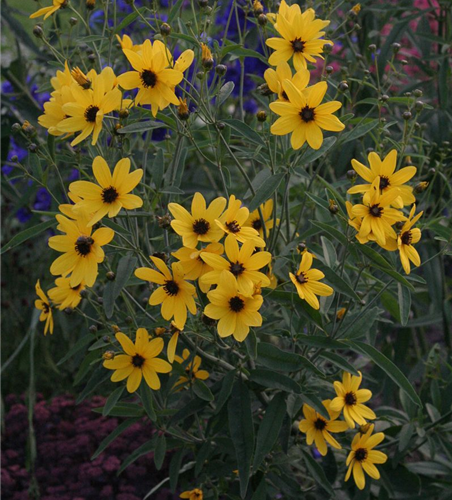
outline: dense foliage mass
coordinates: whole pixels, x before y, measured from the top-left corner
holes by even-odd
[[[99,394],[99,434],[104,438],[84,469],[129,474],[133,466],[162,475],[148,491],[111,480],[110,488],[94,482],[79,498],[106,497],[167,495],[167,488],[187,499],[448,498],[452,486],[451,255],[451,84],[450,49],[452,12],[446,1],[286,2],[232,1],[45,0],[25,16],[18,6],[4,1],[4,23],[12,43],[3,69],[2,170],[4,225],[4,364],[7,390],[28,393],[27,484],[31,497],[72,493],[74,477],[60,490],[49,488],[41,462],[47,458],[35,438],[45,403],[36,403],[36,387],[50,396],[73,386],[77,405]],[[109,452],[126,436],[128,456],[122,451],[101,465]],[[5,467],[8,488],[18,479]],[[91,434],[94,414],[80,439]],[[112,422],[109,436],[104,436],[105,422]]]

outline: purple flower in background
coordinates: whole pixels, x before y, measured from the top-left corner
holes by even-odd
[[[23,224],[29,221],[33,215],[31,211],[28,207],[23,207],[19,209],[18,209],[16,213],[16,217],[19,221],[19,222]]]
[[[9,151],[7,157],[7,161],[12,161],[10,160],[17,155],[18,161],[22,162],[28,154],[27,150],[19,146],[12,136],[10,139]],[[13,171],[14,167],[9,165],[2,165],[2,173],[5,175],[9,175]]]
[[[38,189],[33,207],[36,210],[45,211],[49,211],[51,207],[51,203],[52,201],[51,197],[49,193],[45,188],[42,187]]]

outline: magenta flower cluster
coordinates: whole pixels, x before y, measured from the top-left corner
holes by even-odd
[[[35,473],[41,500],[140,500],[156,485],[169,475],[165,463],[161,471],[155,471],[152,454],[141,457],[118,476],[117,472],[122,462],[137,448],[152,437],[155,431],[149,421],[138,422],[130,427],[120,436],[98,457],[91,462],[91,457],[103,439],[107,436],[121,423],[122,419],[101,416],[91,410],[104,405],[105,400],[98,396],[76,406],[73,396],[62,395],[47,401],[39,396],[34,411],[34,426],[36,438],[37,454]],[[28,411],[22,398],[10,394],[5,401],[7,410],[2,436],[1,480],[2,498],[6,500],[29,500],[30,473],[26,470],[26,448],[28,432]],[[172,500],[180,497],[163,488],[153,498],[157,500]]]

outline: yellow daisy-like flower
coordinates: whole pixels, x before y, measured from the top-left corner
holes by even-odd
[[[196,314],[196,305],[194,299],[196,292],[195,287],[186,281],[183,266],[179,263],[172,263],[172,274],[164,262],[164,261],[156,257],[150,256],[151,260],[160,272],[144,267],[138,268],[135,272],[135,276],[143,280],[161,285],[151,295],[149,299],[149,305],[155,305],[162,304],[161,311],[162,317],[166,320],[171,320],[174,316],[174,322],[177,328],[181,330],[184,328],[187,317],[187,308],[192,314]]]
[[[229,261],[222,257],[211,253],[202,253],[201,258],[214,269],[203,275],[200,280],[201,285],[209,285],[218,284],[221,275],[224,271],[236,278],[238,292],[243,295],[249,297],[254,294],[255,285],[260,285],[265,287],[270,285],[270,281],[266,275],[258,271],[269,263],[272,257],[270,252],[261,251],[255,253],[255,245],[252,239],[247,241],[240,248],[236,239],[232,235],[228,235],[225,241],[225,249],[226,255]]]
[[[64,135],[66,132],[61,131],[58,126],[67,116],[63,110],[63,106],[74,101],[71,87],[65,86],[58,91],[53,92],[50,100],[43,104],[44,113],[38,117],[38,123],[43,127],[47,129],[50,135],[57,136]]]
[[[359,234],[361,227],[362,218],[358,217],[357,216],[353,214],[353,205],[348,201],[345,202],[348,216],[349,217],[348,224],[352,227],[358,232],[355,236],[361,244],[365,244],[369,241],[368,237],[361,238]]]
[[[289,98],[289,102],[281,102],[277,101],[270,104],[270,109],[280,116],[271,127],[271,132],[275,135],[284,135],[292,133],[291,142],[293,149],[300,149],[307,140],[310,147],[316,150],[320,148],[323,142],[323,130],[338,132],[345,128],[344,124],[332,113],[338,110],[343,105],[338,101],[332,101],[321,104],[327,90],[327,82],[320,82],[302,91],[298,90],[290,80],[284,80],[283,88]]]
[[[135,392],[139,387],[143,377],[150,388],[154,390],[160,389],[161,385],[158,373],[170,373],[172,366],[168,362],[157,357],[162,351],[164,344],[163,339],[159,338],[150,340],[147,330],[143,328],[139,328],[136,333],[135,345],[123,332],[118,332],[115,336],[125,353],[117,355],[111,360],[105,360],[103,366],[108,369],[115,370],[111,378],[111,382],[118,382],[127,378],[127,389],[129,393]]]
[[[73,133],[74,132],[81,132],[71,143],[72,146],[78,144],[92,134],[92,145],[96,144],[101,131],[104,115],[109,113],[121,107],[121,101],[122,97],[121,92],[116,85],[116,78],[111,68],[107,67],[92,81],[92,88],[88,89],[84,89],[78,85],[72,87],[72,91],[74,102],[70,102],[63,105],[62,109],[67,117],[58,124],[58,129],[63,132]]]
[[[87,287],[93,287],[96,280],[98,272],[98,264],[104,261],[105,255],[104,251],[102,247],[110,242],[114,236],[114,231],[109,228],[101,228],[92,233],[92,227],[88,226],[88,219],[83,213],[78,219],[71,220],[62,215],[57,215],[56,218],[59,224],[56,228],[67,234],[59,235],[51,237],[48,243],[51,249],[64,253],[54,261],[51,266],[50,271],[53,275],[61,275],[64,277],[71,273],[70,280],[70,286],[75,287],[84,281]]]
[[[193,500],[203,500],[203,493],[201,489],[196,488],[192,490],[188,490],[184,492],[180,495],[180,498],[184,499]]]
[[[337,449],[341,449],[340,445],[331,433],[345,432],[348,428],[348,423],[341,421],[336,421],[341,413],[332,411],[330,407],[331,400],[328,399],[321,402],[331,418],[327,420],[314,410],[313,408],[306,404],[303,405],[303,412],[305,419],[300,422],[299,426],[299,430],[306,434],[307,445],[312,445],[314,442],[317,449],[322,456],[327,455],[327,442],[333,447]]]
[[[355,423],[362,425],[367,424],[366,419],[373,420],[377,418],[373,411],[363,404],[368,401],[372,396],[371,390],[365,389],[359,389],[362,379],[362,375],[360,371],[358,376],[354,376],[347,372],[343,372],[342,383],[338,381],[333,382],[337,397],[331,401],[330,408],[332,411],[339,412],[343,411],[345,420],[350,428],[355,428]]]
[[[224,248],[222,244],[218,243],[212,243],[199,250],[187,247],[183,247],[171,254],[178,259],[182,265],[185,273],[185,279],[190,280],[197,280],[214,269],[204,261],[202,258],[202,254],[213,254],[219,256],[223,254]],[[199,281],[199,285],[202,292],[206,293],[210,289],[210,285]]]
[[[356,160],[352,158],[352,165],[357,174],[369,183],[367,184],[356,184],[347,191],[349,194],[364,193],[363,200],[363,204],[368,204],[373,191],[372,185],[376,177],[380,178],[379,190],[381,194],[397,189],[399,196],[393,201],[392,205],[397,208],[401,208],[406,205],[410,205],[416,201],[413,192],[413,188],[409,186],[403,186],[417,173],[417,168],[413,166],[409,166],[401,169],[395,172],[397,161],[397,151],[393,148],[382,161],[376,152],[369,153],[368,160],[371,168],[368,168]]]
[[[123,50],[125,49],[134,51],[135,52],[139,52],[143,49],[141,44],[134,44],[132,40],[128,35],[124,34],[122,38],[117,33],[116,37]]]
[[[307,62],[316,63],[316,57],[324,58],[321,55],[325,44],[332,44],[329,40],[321,39],[326,34],[322,30],[331,23],[328,21],[324,21],[319,19],[315,20],[315,13],[313,9],[308,9],[302,13],[300,9],[292,9],[288,16],[283,15],[281,9],[277,15],[275,27],[282,38],[276,37],[270,38],[266,40],[266,45],[276,50],[269,58],[269,64],[274,66],[283,61],[288,62],[293,56],[293,63],[296,71],[307,68]]]
[[[135,98],[136,104],[150,104],[154,118],[159,109],[163,109],[169,103],[178,105],[179,101],[174,92],[175,85],[179,84],[183,78],[183,74],[181,71],[171,68],[166,48],[162,42],[156,40],[153,45],[150,40],[145,40],[141,47],[141,51],[137,52],[126,48],[123,51],[135,71],[131,71],[124,73],[118,77],[118,81],[121,87],[127,90],[135,89],[139,89]]]
[[[216,198],[210,203],[207,209],[206,202],[202,194],[197,192],[193,198],[191,206],[191,215],[186,209],[180,205],[175,203],[169,203],[168,208],[175,219],[171,221],[171,225],[175,232],[181,236],[185,247],[196,248],[198,241],[205,242],[218,242],[225,233],[217,225],[215,221],[220,217],[224,210],[226,203],[226,199],[222,197]]]
[[[311,269],[313,260],[313,256],[310,252],[305,252],[302,257],[298,270],[295,274],[289,272],[289,276],[292,282],[296,287],[299,296],[302,300],[306,300],[310,306],[317,310],[321,307],[318,300],[317,295],[322,296],[329,296],[333,294],[334,290],[329,286],[318,281],[324,278],[324,273],[316,269]]]
[[[298,90],[304,90],[308,85],[310,78],[310,72],[306,69],[301,69],[292,76],[292,71],[288,63],[284,61],[277,64],[276,70],[269,68],[264,72],[264,77],[270,90],[278,95],[278,100],[286,103],[289,99],[283,87],[283,82],[287,80],[291,81]]]
[[[60,9],[66,7],[68,3],[68,0],[53,0],[52,5],[47,7],[42,8],[37,11],[29,16],[30,20],[38,17],[44,16],[44,20],[45,20]]]
[[[249,212],[248,208],[242,206],[242,202],[233,195],[230,195],[228,207],[224,214],[215,221],[218,226],[225,233],[234,236],[239,241],[243,243],[248,240],[254,241],[255,246],[261,247],[265,247],[265,241],[259,236],[259,232],[253,228],[245,225],[249,217]]]
[[[199,380],[205,380],[209,377],[209,373],[205,370],[200,370],[201,360],[199,356],[195,355],[193,359],[189,362],[185,368],[186,376],[181,376],[176,383],[175,386],[182,385],[190,381],[193,382],[198,379]],[[175,361],[181,365],[189,359],[190,353],[188,349],[183,349],[182,357],[175,355]]]
[[[86,181],[77,181],[70,184],[69,188],[71,192],[83,199],[74,205],[75,211],[79,208],[93,214],[87,226],[91,226],[108,214],[109,218],[115,217],[119,212],[123,208],[130,210],[138,208],[142,206],[143,202],[141,198],[129,193],[139,184],[143,174],[143,169],[138,169],[130,173],[130,167],[131,163],[129,158],[125,158],[118,161],[115,167],[112,175],[109,167],[107,163],[101,156],[97,156],[94,160],[92,165],[94,175],[99,185]]]
[[[260,205],[260,207],[263,217],[266,233],[267,238],[268,238],[270,231],[273,227],[274,223],[273,214],[273,199],[268,199],[264,204]],[[264,231],[262,221],[260,217],[259,210],[257,209],[250,213],[244,225],[246,227],[251,227],[257,231],[258,231],[260,237],[264,239]],[[276,219],[276,223],[279,224],[279,219]]]
[[[381,195],[379,187],[380,185],[380,177],[376,177],[372,184],[372,192],[366,204],[358,204],[353,206],[352,211],[353,215],[361,219],[359,233],[359,237],[363,240],[367,239],[374,241],[383,246],[385,245],[388,238],[396,239],[396,234],[392,225],[399,221],[405,221],[406,217],[400,211],[390,207],[399,195],[399,190],[395,188]]]
[[[231,273],[227,272],[223,272],[220,277],[218,287],[214,290],[209,292],[207,296],[210,302],[204,309],[204,314],[212,319],[219,320],[217,326],[219,336],[224,338],[233,335],[238,342],[244,341],[249,332],[250,326],[256,327],[262,325],[262,317],[258,311],[262,305],[263,301],[262,295],[258,294],[252,297],[247,297],[239,293],[237,287],[237,281]]]
[[[42,311],[39,318],[39,321],[45,321],[44,332],[45,336],[49,330],[52,335],[54,328],[54,324],[51,305],[45,293],[42,289],[40,285],[40,280],[37,280],[35,287],[36,293],[40,299],[35,299],[35,308]]]
[[[355,483],[360,490],[363,490],[365,486],[365,472],[372,478],[377,480],[380,479],[380,473],[374,464],[384,464],[387,460],[387,455],[379,451],[373,449],[384,440],[385,436],[382,432],[372,435],[374,428],[373,423],[365,434],[358,433],[354,438],[351,446],[352,450],[347,457],[346,463],[348,470],[345,477],[345,481],[348,481],[352,472]]]
[[[82,299],[80,292],[85,289],[83,281],[79,284],[73,287],[70,285],[70,278],[59,277],[55,281],[56,286],[48,291],[48,295],[54,304],[58,305],[58,309],[63,310],[66,308],[76,308]]]

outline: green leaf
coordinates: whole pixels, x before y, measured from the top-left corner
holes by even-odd
[[[182,463],[183,457],[184,459],[185,449],[181,448],[175,452],[171,460],[169,468],[170,488],[173,493],[177,487],[179,475],[181,469]]]
[[[410,290],[398,283],[398,299],[400,315],[400,320],[402,325],[405,326],[408,321],[411,308],[411,295]]]
[[[272,175],[265,179],[265,180],[257,191],[255,195],[252,199],[248,206],[249,211],[251,212],[258,208],[261,204],[268,200],[272,195],[278,188],[285,174],[282,173],[278,174]]]
[[[129,456],[121,465],[117,472],[117,475],[120,475],[125,469],[139,458],[144,455],[146,455],[154,451],[155,443],[155,438],[144,443],[137,449],[131,454]]]
[[[117,26],[114,33],[119,34],[122,30],[128,26],[138,17],[139,13],[143,14],[148,10],[144,7],[140,7],[136,12],[133,12],[124,18],[121,23]]]
[[[369,331],[373,324],[378,318],[380,314],[380,309],[377,307],[373,307],[357,314],[358,315],[347,315],[338,331],[341,337],[342,338],[353,339],[361,337],[365,335]]]
[[[249,480],[251,463],[255,440],[250,395],[247,386],[241,378],[234,384],[232,395],[228,405],[229,428],[232,441],[234,445],[239,473],[241,498],[245,498]]]
[[[144,413],[143,408],[138,405],[134,403],[120,402],[115,405],[109,412],[109,416],[120,417],[143,417]],[[99,407],[94,409],[91,411],[98,413],[103,413],[104,407]]]
[[[108,398],[102,411],[102,416],[108,416],[113,408],[117,403],[121,396],[125,388],[125,386],[120,386],[122,387],[117,388]]]
[[[329,361],[343,370],[351,373],[356,376],[360,376],[358,372],[353,365],[348,362],[343,356],[327,351],[323,351],[319,356]]]
[[[373,347],[365,343],[358,341],[345,341],[353,350],[362,354],[366,355],[386,373],[402,391],[404,391],[409,398],[422,409],[422,403],[414,388],[406,377],[395,364],[379,351]]]
[[[305,165],[314,161],[324,155],[327,151],[333,147],[337,140],[337,137],[329,137],[324,139],[321,147],[317,150],[312,149],[308,149],[301,159],[302,164]]]
[[[252,500],[267,500],[266,481],[265,476],[263,476],[260,482],[251,499]]]
[[[287,376],[275,372],[271,370],[261,369],[255,369],[250,372],[250,380],[258,384],[269,388],[281,390],[288,392],[300,393],[301,389],[297,382]]]
[[[251,359],[255,360],[257,356],[257,340],[255,332],[251,329],[245,340],[245,346],[247,350],[247,352]]]
[[[58,361],[57,366],[59,366],[66,362],[69,359],[84,348],[91,342],[95,339],[92,336],[87,334],[80,338],[79,339],[69,351]]]
[[[166,452],[166,439],[164,435],[165,434],[162,434],[157,436],[155,446],[154,456],[154,460],[155,466],[157,470],[160,470],[163,464]]]
[[[273,398],[268,406],[258,431],[253,466],[253,471],[256,472],[267,454],[271,451],[278,438],[286,411],[286,404],[284,394],[280,393]]]
[[[327,281],[328,281],[333,288],[335,292],[339,292],[345,295],[358,302],[361,300],[360,298],[349,284],[334,271],[331,268],[316,260],[313,265],[316,268],[323,272]]]
[[[204,382],[200,380],[196,380],[193,386],[193,390],[196,395],[201,399],[210,402],[214,400],[214,397],[212,393],[208,387]]]
[[[102,441],[97,449],[92,456],[90,460],[93,460],[99,456],[119,435],[132,425],[139,421],[139,418],[132,418],[124,421],[117,427],[104,439]]]
[[[168,126],[164,123],[158,122],[150,120],[145,120],[147,121],[142,121],[133,123],[124,127],[118,129],[117,131],[119,134],[140,133],[150,130],[161,128],[165,128]]]
[[[341,342],[325,336],[298,335],[297,340],[304,344],[315,348],[336,349],[348,349],[348,346]]]
[[[79,395],[76,400],[76,404],[80,403],[93,392],[97,387],[110,378],[111,372],[107,373],[106,372],[104,367],[101,365],[96,368],[96,369],[91,376],[82,392]]]
[[[46,221],[29,228],[17,234],[7,243],[2,247],[0,254],[2,254],[26,241],[31,238],[56,225],[57,221],[53,219],[53,220]]]
[[[181,8],[182,10],[182,5],[184,0],[178,0],[174,5],[169,13],[167,23],[171,25],[171,22],[179,15]]]
[[[164,175],[164,156],[163,149],[158,148],[153,163],[153,168],[151,172],[154,183],[157,190],[159,190],[161,186]]]
[[[142,383],[139,390],[139,393],[143,407],[147,415],[152,422],[156,422],[157,416],[154,409],[153,400],[153,395],[151,390],[147,383]]]
[[[113,314],[115,301],[131,276],[137,264],[137,258],[130,253],[120,259],[117,269],[115,279],[114,281],[109,281],[105,287],[103,297],[103,304],[105,313],[107,318],[110,319]]]
[[[310,453],[305,450],[306,449],[300,448],[307,468],[310,473],[319,486],[327,492],[331,496],[335,496],[334,491],[330,483],[327,478],[323,469],[319,463],[315,460]]]
[[[289,305],[296,308],[301,314],[309,320],[313,321],[319,328],[323,330],[323,325],[322,318],[319,311],[314,309],[304,300],[299,297],[297,293],[290,292],[279,290],[273,290],[267,294],[268,296],[273,299],[280,303],[284,304]]]
[[[216,402],[215,414],[219,413],[219,412],[229,398],[232,391],[235,376],[236,372],[234,371],[229,371],[224,377],[222,381],[221,391],[220,389]]]
[[[228,126],[234,130],[243,139],[249,140],[253,143],[261,146],[265,146],[265,143],[260,135],[248,125],[240,120],[234,119],[226,119],[222,121]]]
[[[313,220],[310,220],[310,223],[314,226],[319,228],[323,231],[330,235],[337,240],[343,245],[345,246],[347,243],[347,239],[344,234],[344,233],[339,230],[336,228],[328,224]]]
[[[340,141],[342,145],[348,142],[353,141],[367,134],[372,130],[379,125],[379,120],[375,119],[372,119],[368,121],[363,121],[358,125],[351,130],[347,135],[343,136],[342,140]]]
[[[201,472],[210,453],[211,449],[211,445],[209,442],[205,442],[200,448],[196,455],[195,476],[196,477],[198,477]]]
[[[262,365],[274,370],[291,372],[298,371],[304,368],[308,369],[320,376],[324,375],[308,360],[301,355],[284,351],[270,343],[260,342],[258,345],[258,355],[257,362]]]
[[[221,87],[218,93],[217,101],[217,105],[219,106],[225,102],[226,100],[230,95],[234,89],[235,85],[233,81],[228,81]]]
[[[322,402],[318,397],[313,394],[307,394],[303,393],[299,395],[299,396],[305,404],[311,406],[314,410],[325,418],[329,420],[331,418],[330,417],[327,411]]]

